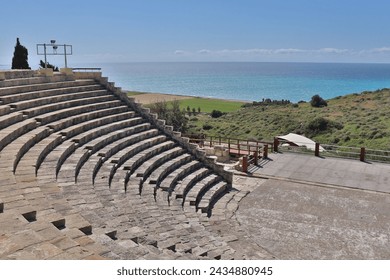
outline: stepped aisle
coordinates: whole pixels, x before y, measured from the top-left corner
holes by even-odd
[[[232,175],[203,154],[170,127],[129,98],[99,73],[74,73],[70,76],[60,72],[48,77],[37,71],[20,70],[0,72],[0,259],[222,259],[245,258],[243,254],[229,246],[231,239],[210,229],[215,204],[230,191],[232,184]]]

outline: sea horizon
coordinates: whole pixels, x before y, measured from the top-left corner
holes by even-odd
[[[292,102],[309,101],[312,95],[318,94],[325,99],[366,91],[372,91],[390,87],[390,63],[342,62],[252,62],[228,61],[205,62],[195,61],[197,62],[139,62],[69,63],[70,67],[98,67],[102,69],[102,75],[109,78],[109,81],[126,91],[132,91],[158,93],[242,101],[251,102],[269,98],[275,100],[288,100]],[[2,64],[2,68],[8,65]]]

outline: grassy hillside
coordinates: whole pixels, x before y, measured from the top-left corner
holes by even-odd
[[[293,132],[305,135],[321,143],[360,147],[364,146],[368,148],[390,150],[390,89],[384,89],[372,92],[364,92],[360,94],[352,94],[327,100],[329,106],[320,108],[314,108],[308,103],[280,105],[262,105],[239,109],[228,113],[219,118],[212,118],[205,113],[190,117],[190,133],[204,133],[209,135],[270,140],[275,136]],[[215,104],[215,108],[209,108],[224,111]],[[191,108],[196,105],[188,104]]]

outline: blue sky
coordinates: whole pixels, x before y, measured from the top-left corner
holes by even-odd
[[[83,0],[50,1],[38,0],[30,1],[10,0],[2,2],[0,10],[0,23],[2,27],[0,38],[0,64],[10,64],[17,36],[28,49],[30,66],[36,68],[40,57],[36,55],[36,44],[48,42],[52,39],[56,39],[58,43],[72,44],[74,53],[69,59],[69,64],[80,63],[163,61],[281,61],[314,62],[369,62],[390,63],[390,34],[389,21],[390,1],[384,0],[355,1],[351,0],[206,0],[125,0],[95,1]],[[48,60],[61,66],[63,58],[53,57]]]

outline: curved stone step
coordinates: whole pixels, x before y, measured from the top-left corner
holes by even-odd
[[[183,199],[187,194],[190,189],[199,181],[211,174],[212,174],[212,171],[207,168],[203,167],[185,177],[181,182],[178,182],[178,184],[175,188],[174,190],[176,199],[181,198]]]
[[[25,100],[13,102],[14,103],[9,103],[9,107],[10,106],[16,110],[25,110],[31,108],[42,106],[49,104],[59,103],[65,101],[80,99],[85,98],[95,97],[107,95],[107,91],[103,89],[99,89],[101,90],[85,91],[83,92],[69,93],[58,95],[51,96],[47,97],[43,97]]]
[[[110,110],[110,111],[116,107],[119,107],[124,104],[118,100],[112,100],[112,101],[87,104],[64,108],[54,111],[35,116],[35,118],[41,125],[53,123],[53,127],[52,128],[56,131],[67,127],[71,125],[95,118],[95,117],[107,115],[106,113],[101,114],[95,111],[104,110]],[[122,109],[119,109],[119,112],[122,112]]]
[[[73,100],[60,102],[58,103],[45,105],[28,109],[29,110],[24,110],[23,113],[29,117],[33,117],[47,113],[77,106],[88,105],[98,103],[108,102],[112,101],[116,101],[116,98],[109,94],[108,94],[104,96],[84,98]]]
[[[95,83],[84,85],[76,81],[73,82],[64,82],[62,86],[61,86],[56,83],[51,84],[54,88],[42,89],[36,89],[33,91],[19,91],[19,93],[7,95],[4,95],[5,92],[1,90],[2,94],[0,97],[0,101],[3,104],[10,104],[14,102],[20,102],[33,99],[45,98],[59,95],[63,94],[80,92],[91,91],[102,89],[101,85]],[[41,84],[43,88],[49,84]]]
[[[210,174],[199,181],[191,188],[183,198],[183,203],[189,204],[191,206],[196,206],[200,199],[203,193],[209,188],[216,184],[222,180],[222,178],[215,174]]]
[[[197,209],[200,209],[202,213],[209,213],[218,197],[229,189],[229,184],[223,181],[218,183],[208,190],[205,193],[197,204]]]
[[[193,156],[187,153],[185,153],[168,161],[161,165],[152,172],[149,177],[148,183],[151,184],[155,184],[157,188],[158,188],[160,184],[164,179],[175,171],[182,166],[188,163],[193,160],[195,160]]]
[[[173,172],[166,177],[159,185],[159,189],[160,187],[163,191],[167,191],[170,193],[173,191],[177,183],[177,182],[182,180],[188,175],[199,169],[204,166],[199,161],[195,160],[192,161],[178,168]]]

